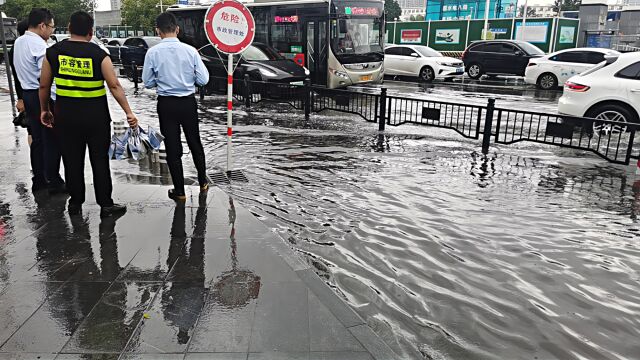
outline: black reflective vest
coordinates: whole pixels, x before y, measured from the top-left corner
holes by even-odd
[[[65,98],[76,99],[92,99],[106,97],[106,89],[104,85],[104,78],[101,69],[102,62],[107,55],[106,52],[96,45],[88,42],[80,42],[65,40],[50,47],[47,51],[47,58],[52,68],[56,90],[56,96],[58,100],[64,100]]]

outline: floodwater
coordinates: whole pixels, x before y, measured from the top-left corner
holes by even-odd
[[[593,155],[534,144],[492,147],[489,156],[480,155],[480,141],[463,139],[453,131],[404,125],[379,135],[376,126],[357,117],[328,113],[314,114],[307,123],[302,113],[286,105],[264,104],[237,111],[234,128],[235,164],[244,171],[250,183],[236,183],[225,187],[301,255],[336,292],[343,296],[392,348],[408,359],[632,359],[640,355],[640,252],[639,239],[640,187],[631,168],[608,164]],[[226,121],[224,97],[208,97],[201,105],[201,131],[210,169],[226,167]],[[144,125],[157,125],[153,91],[143,91],[129,100]],[[123,162],[113,163],[118,178],[153,179],[163,177],[159,172]],[[555,100],[532,96],[529,102],[513,94],[498,95],[498,106],[529,108],[538,102],[549,112]],[[432,91],[451,99],[486,98],[488,94],[437,86]],[[185,170],[194,176],[191,159],[185,155]],[[132,95],[131,84],[124,81],[128,94]],[[412,87],[427,97],[430,91]],[[123,115],[114,111],[114,119]]]

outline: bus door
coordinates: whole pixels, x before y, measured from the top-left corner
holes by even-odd
[[[305,60],[305,65],[311,73],[311,80],[313,84],[322,85],[326,85],[327,79],[328,47],[327,30],[327,19],[311,18],[305,22],[305,43],[306,47]]]

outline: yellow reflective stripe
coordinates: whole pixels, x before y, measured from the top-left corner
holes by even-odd
[[[55,78],[55,81],[56,85],[73,87],[84,88],[96,88],[101,87],[105,84],[102,80],[98,81],[71,80],[67,79],[57,78]]]
[[[80,98],[93,98],[107,95],[106,94],[106,90],[105,88],[97,90],[90,91],[78,90],[71,90],[56,88],[56,95],[65,97]]]

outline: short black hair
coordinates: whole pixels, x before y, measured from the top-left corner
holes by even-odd
[[[175,16],[171,13],[167,12],[162,12],[156,19],[156,26],[160,32],[165,33],[171,33],[176,31],[177,27],[177,20]]]
[[[17,29],[19,36],[25,35],[24,34],[28,29],[29,25],[28,24],[28,20],[26,19],[21,20],[23,21],[18,22],[17,27]]]
[[[69,32],[74,35],[83,36],[88,36],[93,28],[94,23],[94,19],[87,12],[83,11],[76,11],[70,16],[69,23]]]
[[[34,28],[38,26],[39,24],[43,23],[47,25],[53,20],[53,14],[46,8],[33,8],[28,16],[28,27]]]

